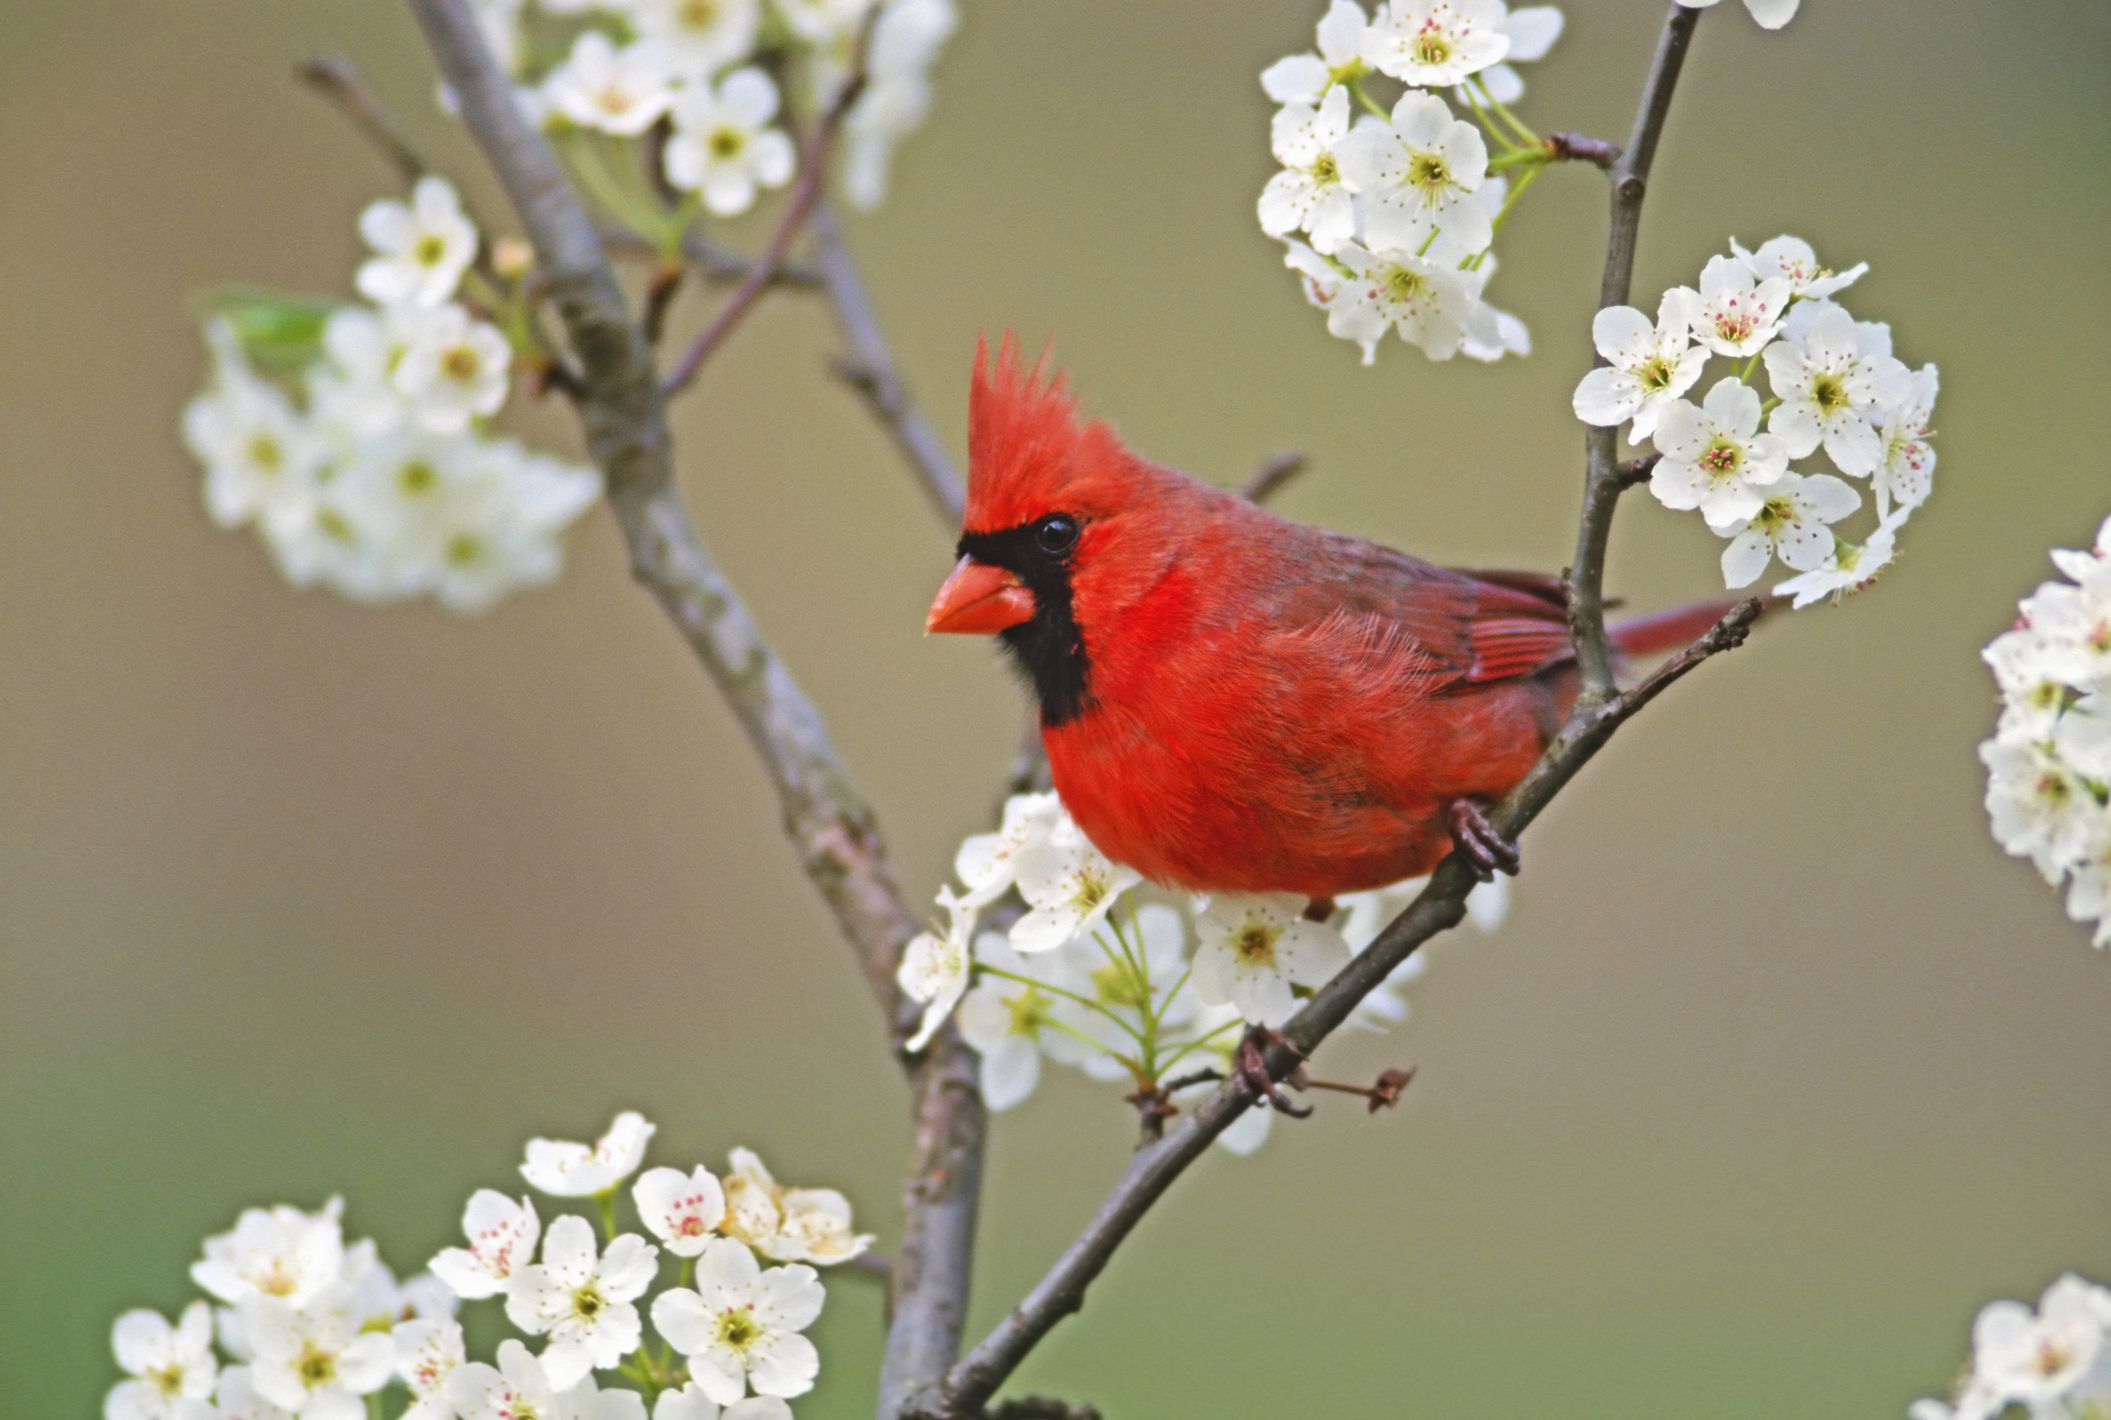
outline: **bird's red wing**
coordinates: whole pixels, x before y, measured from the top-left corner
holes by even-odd
[[[1465,572],[1437,567],[1380,545],[1336,535],[1324,561],[1329,575],[1301,584],[1291,615],[1312,628],[1329,621],[1346,630],[1349,623],[1365,620],[1387,625],[1416,648],[1421,671],[1433,688],[1473,686],[1532,675],[1569,659],[1572,649],[1561,580],[1531,573]]]

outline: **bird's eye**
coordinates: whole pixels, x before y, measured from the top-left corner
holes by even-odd
[[[1077,522],[1066,514],[1052,514],[1040,520],[1036,525],[1035,532],[1037,544],[1043,552],[1054,555],[1066,552],[1075,544],[1079,531]]]

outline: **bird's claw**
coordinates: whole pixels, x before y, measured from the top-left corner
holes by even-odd
[[[1449,813],[1452,836],[1458,852],[1467,862],[1481,882],[1491,882],[1498,872],[1515,875],[1521,863],[1520,851],[1514,841],[1503,836],[1490,822],[1482,803],[1472,799],[1458,799],[1453,804]]]
[[[1233,1074],[1259,1102],[1264,1102],[1278,1111],[1296,1118],[1310,1116],[1313,1107],[1295,1103],[1285,1095],[1267,1065],[1266,1050],[1269,1045],[1278,1045],[1302,1060],[1305,1054],[1280,1031],[1270,1027],[1255,1025],[1242,1038],[1235,1054]]]

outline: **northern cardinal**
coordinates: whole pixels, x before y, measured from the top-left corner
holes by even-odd
[[[1449,571],[1369,541],[1297,523],[1128,450],[1104,423],[1081,423],[1063,381],[1020,368],[1016,343],[1007,337],[992,368],[981,345],[971,389],[969,487],[958,562],[929,609],[927,631],[996,634],[1034,687],[1052,780],[1069,812],[1099,850],[1162,884],[1198,891],[1289,892],[1320,900],[1425,874],[1457,848],[1483,877],[1517,868],[1517,848],[1494,832],[1483,811],[1526,776],[1571,707],[1579,686],[1560,579],[1536,573]],[[1679,647],[1717,621],[1728,602],[1686,606],[1613,626],[1615,650],[1637,656]]]

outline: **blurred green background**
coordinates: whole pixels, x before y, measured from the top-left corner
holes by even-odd
[[[2111,1275],[2111,964],[1985,833],[1975,749],[1994,713],[1976,650],[2111,506],[2100,424],[2111,21],[2097,4],[1815,0],[1784,34],[1765,35],[1732,3],[1705,19],[1658,166],[1636,285],[1646,305],[1726,242],[1797,231],[1836,264],[1874,263],[1850,301],[1944,371],[1938,489],[1874,594],[1788,619],[1642,717],[1531,833],[1513,923],[1499,938],[1439,942],[1402,1034],[1329,1046],[1331,1074],[1412,1061],[1421,1074],[1394,1116],[1329,1106],[1248,1161],[1216,1154],[1186,1179],[1020,1381],[1135,1416],[1886,1416],[1946,1383],[1981,1300],[2034,1293],[2064,1266]],[[477,621],[292,593],[250,540],[210,528],[175,425],[204,368],[188,298],[226,280],[348,293],[356,211],[392,179],[290,73],[311,52],[349,52],[483,206],[500,209],[466,142],[430,104],[431,78],[407,14],[396,5],[12,0],[0,49],[0,432],[0,1413],[89,1415],[113,1377],[107,1327],[122,1307],[181,1305],[189,1259],[247,1203],[347,1195],[349,1225],[407,1271],[453,1237],[469,1189],[509,1185],[526,1135],[588,1136],[625,1104],[659,1120],[658,1160],[685,1165],[746,1141],[794,1181],[840,1184],[891,1245],[907,1102],[847,955],[780,842],[772,798],[723,707],[624,568],[605,514],[575,533],[565,579]],[[1228,482],[1283,446],[1313,456],[1283,510],[1460,563],[1559,568],[1569,547],[1582,440],[1570,414],[1600,257],[1603,185],[1589,169],[1550,173],[1504,235],[1495,299],[1529,319],[1539,352],[1522,364],[1434,366],[1392,343],[1371,371],[1323,331],[1251,217],[1269,163],[1258,69],[1310,41],[1317,3],[971,3],[927,130],[905,145],[892,202],[852,231],[915,386],[957,450],[976,331],[1052,332],[1085,402],[1149,453]],[[769,303],[678,411],[679,458],[709,540],[829,719],[919,901],[984,814],[1015,737],[1017,693],[983,647],[918,634],[952,542],[825,363],[835,339],[822,307],[790,295]],[[987,1326],[1053,1256],[1120,1167],[1133,1130],[1125,1105],[1066,1072],[995,1128],[974,1323]],[[1623,135],[1660,10],[1592,0],[1529,84],[1538,126]],[[1635,497],[1615,538],[1612,589],[1643,606],[1715,588],[1715,538]],[[843,1281],[818,1329],[825,1373],[802,1418],[869,1414],[877,1289]],[[562,409],[529,419],[542,438],[576,447]]]

